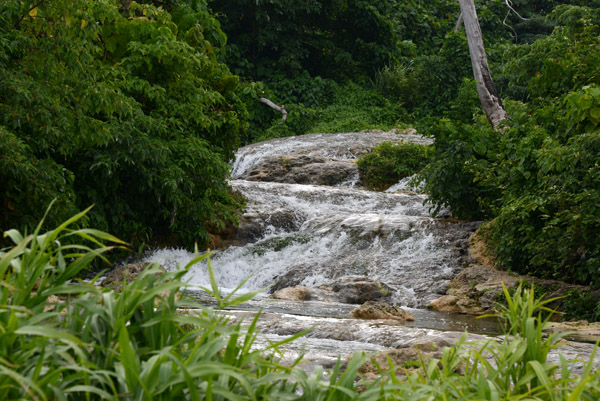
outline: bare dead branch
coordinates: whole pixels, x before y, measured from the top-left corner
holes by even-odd
[[[284,105],[279,106],[274,103],[270,100],[261,96],[258,100],[262,103],[265,104],[273,109],[278,111],[282,113],[282,121],[285,122],[287,118],[288,113],[287,112]]]

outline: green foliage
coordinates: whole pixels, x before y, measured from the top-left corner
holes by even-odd
[[[96,203],[88,218],[95,226],[115,232],[131,241],[147,240],[151,236],[168,236],[176,232],[185,243],[206,242],[206,227],[234,221],[239,202],[231,195],[226,182],[229,175],[228,162],[239,143],[239,134],[244,125],[245,108],[238,97],[238,79],[216,58],[226,38],[202,1],[170,5],[174,14],[150,4],[131,3],[127,10],[121,9],[111,0],[73,2],[61,0],[49,3],[7,1],[0,10],[0,121],[3,160],[0,202],[5,208],[0,222],[5,229],[8,223],[30,228],[41,216],[49,199],[60,199],[51,222]]]
[[[393,11],[394,1],[371,2],[362,0],[320,1],[301,2],[290,0],[279,0],[264,2],[244,0],[211,0],[210,4],[215,13],[222,14],[223,28],[229,37],[228,62],[237,74],[259,80],[270,80],[278,74],[291,78],[307,70],[310,75],[330,78],[351,77],[362,74],[368,74],[393,60],[397,53],[395,29],[388,17]]]
[[[305,71],[295,76],[287,79],[284,75],[280,74],[270,77],[270,81],[269,88],[281,99],[284,104],[300,104],[314,108],[319,106],[323,107],[331,104],[334,100],[338,85],[333,79],[325,79],[318,76],[312,77]]]
[[[322,109],[316,123],[311,127],[309,132],[318,133],[356,132],[368,129],[379,129],[386,130],[398,127],[408,118],[406,112],[402,105],[383,96],[375,90],[367,89],[356,84],[349,83],[336,89],[332,104]]]
[[[298,82],[302,81],[307,84],[304,91],[295,95],[289,95],[291,100],[304,99],[313,106],[309,107],[302,103],[285,103],[268,87],[263,84],[251,84],[242,91],[248,93],[243,97],[249,109],[251,121],[250,128],[244,133],[245,143],[251,143],[276,138],[314,133],[356,132],[369,129],[380,129],[387,130],[404,125],[407,115],[402,105],[387,98],[376,91],[354,83],[338,85],[329,80],[304,80],[300,78]],[[261,95],[284,105],[289,114],[285,123],[281,121],[281,114],[255,100]],[[323,103],[318,104],[314,103],[322,94]],[[314,81],[314,87],[308,84]]]
[[[50,218],[50,224],[56,224],[76,212],[75,194],[72,188],[73,174],[50,158],[38,159],[24,142],[0,125],[0,207],[2,211],[0,218],[0,227],[7,227],[17,221],[26,226],[33,227],[37,224],[36,215],[43,211],[53,199],[58,200]]]
[[[551,35],[538,40],[530,45],[523,45],[510,48],[506,54],[505,74],[511,77],[509,89],[514,94],[521,93],[521,100],[530,99],[539,103],[545,98],[560,96],[566,92],[594,83],[599,83],[596,72],[599,67],[600,40],[598,36],[600,29],[600,8],[594,8],[570,6],[563,5],[556,8],[548,18],[558,24]]]
[[[114,237],[97,230],[87,229],[71,230],[72,226],[84,213],[70,219],[54,230],[41,234],[38,227],[34,234],[24,237],[15,229],[5,233],[16,245],[0,252],[0,340],[0,398],[5,399],[118,399],[123,400],[146,399],[255,399],[260,396],[276,398],[294,393],[296,385],[286,380],[291,369],[279,365],[274,351],[288,340],[272,344],[262,351],[250,351],[256,337],[256,318],[248,327],[240,323],[230,324],[225,317],[199,305],[194,301],[182,299],[178,291],[183,287],[182,278],[192,264],[209,256],[203,255],[180,271],[160,274],[157,266],[151,266],[132,282],[123,285],[122,292],[118,293],[83,282],[77,284],[69,282],[95,258],[110,250],[102,242],[123,243]],[[222,306],[233,305],[246,296],[221,299]],[[197,312],[186,315],[178,314],[178,308],[195,307]],[[63,245],[68,238],[77,238],[75,245]]]
[[[185,285],[181,280],[191,266],[210,254],[199,256],[179,271],[160,274],[157,265],[150,266],[131,282],[124,284],[120,293],[85,282],[73,283],[72,279],[94,259],[111,250],[104,242],[122,246],[122,241],[99,230],[71,228],[85,213],[80,213],[49,232],[40,234],[41,222],[31,235],[24,236],[15,229],[4,233],[15,245],[0,251],[0,393],[1,399],[74,400],[179,400],[183,399],[244,400],[268,399],[305,400],[434,400],[501,399],[509,400],[530,399],[555,400],[595,400],[600,394],[600,373],[592,371],[594,353],[586,364],[582,375],[574,376],[568,361],[562,356],[560,365],[547,362],[548,352],[557,347],[560,339],[569,333],[542,335],[550,316],[542,318],[541,312],[550,300],[536,300],[533,290],[522,291],[520,287],[511,295],[504,289],[507,303],[499,314],[507,323],[507,333],[500,342],[490,340],[483,344],[466,344],[465,337],[453,347],[444,348],[439,359],[415,361],[420,371],[407,374],[405,379],[399,379],[392,363],[377,381],[357,382],[358,371],[369,357],[355,355],[343,365],[340,360],[329,373],[317,366],[310,375],[297,367],[300,358],[289,366],[280,365],[281,347],[305,333],[301,333],[259,349],[253,349],[258,335],[258,316],[248,324],[230,322],[225,316],[178,293]],[[220,307],[236,305],[252,295],[222,297],[208,264],[212,287],[206,290],[216,296]],[[179,314],[180,308],[194,308],[192,313]]]
[[[416,144],[408,142],[406,143],[393,144],[388,142],[383,142],[374,148],[372,151],[358,159],[357,163],[361,180],[367,187],[377,190],[384,190],[396,183],[401,179],[417,173],[427,164],[428,158],[428,147],[423,145]]]
[[[503,69],[508,82],[508,92],[531,103],[505,101],[511,120],[503,134],[498,134],[478,123],[467,125],[463,123],[470,112],[461,112],[463,118],[450,114],[459,121],[440,120],[425,126],[425,131],[436,137],[435,152],[431,163],[423,172],[427,190],[437,207],[449,206],[455,215],[464,218],[493,218],[487,239],[500,265],[517,272],[589,285],[600,284],[600,245],[596,234],[600,228],[600,215],[598,209],[600,183],[597,162],[599,156],[600,92],[596,86],[600,47],[598,43],[598,9],[573,6],[555,7],[550,19],[557,24],[552,34],[529,45],[503,46],[510,58]]]
[[[597,293],[579,289],[573,289],[566,294],[560,308],[562,313],[564,313],[563,320],[586,320],[590,322],[595,322],[600,321],[600,298]]]
[[[467,43],[464,34],[450,33],[444,37],[438,52],[432,53],[424,53],[415,57],[407,58],[401,63],[379,70],[375,76],[374,85],[383,95],[403,104],[409,111],[418,116],[440,114],[456,107],[457,93],[460,87],[462,97],[458,98],[464,104],[470,103],[468,107],[472,110],[473,105],[479,105],[479,100],[473,86],[466,86],[464,80],[472,75]],[[467,122],[472,119],[472,113],[466,115]]]
[[[489,168],[488,155],[496,154],[498,135],[488,126],[487,122],[481,123],[477,126],[455,123],[447,119],[423,121],[420,130],[436,138],[429,164],[419,174],[420,180],[424,182],[426,191],[435,205],[434,213],[438,212],[443,207],[449,207],[455,217],[467,219],[480,219],[490,214],[495,200],[500,195],[499,190],[481,178]]]

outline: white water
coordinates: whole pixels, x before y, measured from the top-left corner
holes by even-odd
[[[262,288],[282,281],[289,285],[301,284],[313,288],[344,276],[363,276],[382,281],[394,290],[392,303],[422,309],[429,301],[446,293],[448,283],[462,267],[461,255],[470,232],[459,224],[434,219],[429,214],[425,196],[415,193],[406,178],[383,194],[351,188],[353,179],[333,187],[244,181],[237,179],[231,185],[248,199],[240,231],[245,233],[246,245],[229,247],[212,258],[220,287],[231,290],[247,277],[251,276],[244,286],[245,291]],[[309,372],[314,365],[332,366],[340,356],[343,360],[355,351],[374,352],[442,339],[454,343],[467,329],[472,333],[490,334],[498,331],[498,322],[458,317],[421,309],[412,309],[416,321],[402,324],[348,318],[354,306],[332,302],[267,300],[261,297],[241,306],[242,310],[227,312],[235,319],[252,319],[256,310],[263,309],[260,321],[261,333],[255,345],[260,348],[304,330],[313,329],[308,335],[286,346],[284,364],[303,354],[308,363],[304,365]],[[360,145],[366,134],[317,134],[298,138],[285,138],[240,149],[233,169],[235,178],[268,156],[304,154],[353,159],[365,148]],[[162,249],[154,252],[146,261],[158,261],[169,270],[186,264],[195,256],[184,250]],[[587,343],[560,348],[568,359],[587,359],[593,347]],[[197,265],[191,269],[187,278],[194,286],[210,286],[205,265]],[[371,141],[393,140],[394,134],[368,134]],[[483,341],[485,337],[469,334],[469,341]],[[558,362],[557,352],[552,352],[548,360]],[[582,374],[581,363],[575,365],[575,374]],[[427,141],[414,136],[413,141]]]
[[[291,137],[276,139],[247,146],[238,150],[233,166],[232,177],[237,178],[246,171],[257,164],[267,156],[283,156],[295,154],[302,154],[312,156],[322,156],[343,159],[354,159],[362,149],[360,145],[364,143],[367,136],[370,142],[396,142],[403,140],[425,144],[433,143],[430,139],[412,134],[399,136],[395,133],[381,133],[368,133],[313,134],[297,137]]]
[[[216,254],[212,259],[219,285],[227,291],[232,289],[250,275],[242,290],[253,290],[265,288],[284,278],[289,285],[319,286],[344,276],[364,276],[386,283],[395,290],[393,300],[397,304],[422,308],[430,301],[445,293],[449,282],[461,267],[457,262],[448,237],[451,233],[429,215],[425,196],[407,191],[406,180],[390,192],[380,193],[345,187],[333,187],[234,180],[231,185],[248,199],[243,219],[252,223],[253,241],[243,246],[234,246]],[[234,177],[269,156],[291,154],[315,154],[353,158],[360,140],[365,134],[320,134],[294,138],[285,138],[240,149],[234,168]],[[146,261],[158,261],[168,269],[186,265],[195,255],[182,250],[162,249],[154,252]],[[187,278],[192,285],[209,286],[206,266],[200,264],[192,268]],[[391,134],[378,134],[378,140],[389,140]]]

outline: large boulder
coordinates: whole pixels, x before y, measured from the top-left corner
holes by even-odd
[[[368,301],[351,312],[352,317],[366,319],[388,319],[402,321],[415,321],[414,316],[411,312],[396,306],[385,303],[372,301]]]
[[[375,301],[389,298],[393,293],[393,289],[385,283],[365,277],[358,277],[346,276],[317,288],[333,293],[338,302],[349,304],[361,304],[368,301]]]
[[[270,289],[273,298],[282,299],[307,300],[326,302],[333,302],[349,304],[362,304],[368,301],[373,301],[389,299],[392,295],[394,291],[389,285],[366,277],[362,277],[346,276],[321,286],[314,288],[307,288],[301,285],[303,278],[310,274],[311,265],[301,265],[279,277],[277,282]]]
[[[311,296],[309,291],[306,287],[298,285],[299,286],[290,287],[282,289],[272,294],[272,298],[282,300],[298,300],[302,301],[309,300]]]
[[[315,185],[324,185],[333,186],[356,177],[358,172],[355,162],[350,160],[338,159],[324,157],[303,155],[291,155],[287,156],[273,156],[265,158],[262,162],[258,163],[237,178],[250,181],[258,181]]]

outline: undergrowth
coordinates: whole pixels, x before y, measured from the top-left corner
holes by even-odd
[[[427,164],[428,158],[428,146],[406,142],[395,144],[384,142],[377,146],[370,152],[359,158],[357,162],[359,172],[361,180],[367,187],[377,190],[384,190],[396,183],[401,179],[417,173]]]
[[[506,323],[506,336],[479,344],[467,344],[465,335],[455,346],[444,348],[441,358],[416,362],[420,370],[400,377],[391,362],[376,381],[363,381],[357,373],[369,356],[356,354],[345,363],[339,362],[330,373],[318,366],[310,374],[300,369],[301,358],[288,365],[281,364],[284,345],[305,334],[300,332],[279,342],[272,342],[262,348],[256,346],[259,315],[248,323],[230,321],[226,314],[204,306],[182,294],[183,276],[193,264],[210,256],[201,255],[178,271],[159,274],[158,266],[152,265],[133,281],[124,284],[121,293],[74,279],[95,258],[125,244],[113,236],[97,230],[70,228],[85,215],[84,211],[49,232],[40,233],[41,223],[32,234],[24,235],[13,229],[4,233],[15,245],[0,252],[0,399],[20,400],[339,400],[596,400],[600,395],[598,372],[592,370],[594,354],[579,377],[573,374],[571,363],[561,356],[559,364],[550,363],[547,357],[565,334],[542,334],[549,320],[541,314],[550,300],[536,300],[533,289],[525,291],[519,287],[512,295],[505,289],[507,304],[499,313]],[[216,298],[218,309],[245,302],[252,294],[222,296],[209,263],[210,288],[204,289]]]

